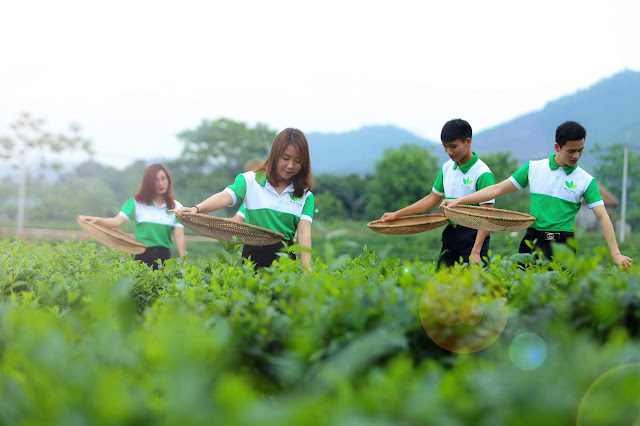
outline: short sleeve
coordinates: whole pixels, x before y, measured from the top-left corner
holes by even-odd
[[[135,219],[135,201],[133,198],[129,198],[125,203],[118,214],[122,216],[128,221]]]
[[[518,190],[527,187],[529,184],[529,180],[528,175],[530,162],[528,162],[509,177],[509,180],[515,185]]]
[[[486,172],[479,176],[476,182],[476,190],[478,191],[494,184],[495,183],[493,174],[490,172]],[[490,199],[479,204],[495,204],[495,199]]]
[[[443,173],[442,169],[441,167],[438,175],[434,183],[432,190],[435,193],[440,196],[444,196]]]
[[[233,184],[229,185],[225,190],[227,192],[232,196],[233,202],[231,205],[235,205],[238,202],[242,202],[246,194],[247,187],[246,180],[243,174],[238,174]]]
[[[303,207],[300,219],[302,220],[306,220],[310,222],[313,222],[313,217],[315,206],[314,198],[313,193],[309,192],[307,197],[306,197],[304,206]]]
[[[603,198],[598,188],[597,183],[595,178],[593,178],[583,196],[589,208],[593,208],[604,204]]]
[[[237,212],[236,215],[241,217],[244,218],[245,218],[245,210],[246,212],[245,204],[243,203]]]

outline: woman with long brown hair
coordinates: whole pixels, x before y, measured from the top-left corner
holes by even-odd
[[[158,268],[158,260],[163,262],[171,257],[172,235],[176,242],[179,256],[183,257],[186,252],[186,245],[184,235],[184,227],[177,219],[171,210],[183,207],[174,197],[173,192],[171,175],[164,165],[156,163],[149,166],[145,169],[141,185],[137,193],[127,200],[118,214],[112,218],[106,218],[90,216],[79,216],[80,218],[96,224],[111,228],[119,227],[129,220],[135,220],[135,237],[150,247],[145,252],[135,256],[136,260],[142,261],[154,269]]]
[[[268,246],[244,246],[242,256],[246,259],[250,259],[259,267],[269,267],[278,257],[277,253],[286,245],[291,244],[297,231],[297,242],[302,247],[300,258],[303,271],[311,271],[311,226],[314,210],[314,199],[311,190],[314,185],[307,139],[302,131],[292,128],[288,128],[281,131],[274,140],[267,160],[252,170],[238,175],[233,184],[192,207],[175,208],[175,212],[204,213],[219,210],[225,207],[244,203],[244,218],[247,224],[258,226],[285,234],[284,242]]]

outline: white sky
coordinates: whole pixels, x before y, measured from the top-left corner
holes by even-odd
[[[277,130],[293,125],[305,131],[346,131],[370,124],[394,124],[438,142],[442,123],[454,117],[466,118],[477,132],[543,106],[548,101],[586,87],[623,69],[640,70],[640,0],[541,0],[333,1],[274,0],[252,1],[135,1],[4,0],[0,5],[0,133],[8,133],[8,126],[22,110],[46,119],[52,129],[63,130],[70,121],[79,122],[98,150],[97,160],[122,167],[136,158],[179,155],[182,145],[174,135],[197,126],[202,119],[229,118],[254,124],[260,121]]]

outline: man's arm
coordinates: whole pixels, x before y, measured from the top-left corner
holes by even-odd
[[[471,257],[476,263],[480,263],[482,259],[481,256],[481,252],[482,246],[486,238],[489,234],[489,231],[483,230],[478,230],[475,242],[471,252]],[[482,204],[482,207],[493,208],[494,204],[492,203]],[[470,258],[470,265],[472,260]]]
[[[609,216],[604,205],[599,205],[592,209],[600,225],[603,235],[608,246],[615,265],[621,265],[627,268],[631,267],[632,259],[621,254],[619,249],[617,243],[613,226]]]
[[[412,214],[425,212],[433,208],[441,201],[443,197],[433,192],[424,197],[420,200],[409,206],[403,208],[394,212],[387,212],[381,217],[381,221],[387,221],[396,220],[401,217]]]
[[[508,179],[505,180],[497,184],[492,185],[482,189],[472,194],[456,199],[446,199],[442,202],[440,207],[441,209],[445,206],[452,208],[459,206],[457,205],[475,204],[494,199],[499,197],[507,193],[513,192],[519,189]]]

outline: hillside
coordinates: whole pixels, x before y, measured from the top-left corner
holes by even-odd
[[[589,152],[596,143],[607,145],[623,141],[628,131],[634,138],[640,137],[640,72],[626,70],[602,80],[587,88],[549,102],[541,110],[531,112],[489,129],[474,134],[474,148],[482,153],[511,151],[519,163],[548,156],[553,150],[556,126],[567,120],[577,120],[587,128],[587,145],[586,154],[580,162],[583,167],[590,167],[597,159]],[[434,148],[433,153],[441,158],[445,157],[439,142],[429,141],[401,128],[391,125],[374,125],[343,133],[309,133],[308,137],[315,173],[347,174],[351,173],[364,174],[373,172],[375,161],[381,157],[385,149],[399,146],[405,143],[414,143]]]
[[[597,143],[608,145],[623,141],[628,131],[636,137],[640,136],[640,72],[623,71],[575,93],[549,102],[542,110],[529,113],[490,129],[478,133],[474,138],[475,147],[483,152],[492,152],[504,150],[510,150],[520,162],[547,156],[552,151],[555,140],[555,130],[558,125],[567,120],[579,121],[587,130],[587,144],[586,155],[581,161],[582,165],[594,163],[595,159],[589,155],[590,148]]]
[[[420,137],[408,131],[392,125],[373,125],[351,131],[339,133],[331,133],[311,132],[307,134],[313,166],[314,175],[326,173],[339,175],[352,173],[361,174],[373,173],[375,161],[381,157],[385,149],[396,147],[408,143],[412,143],[441,150],[439,144]]]

